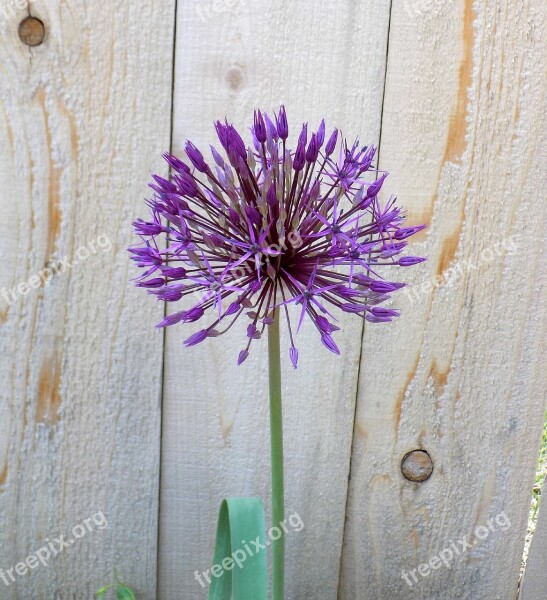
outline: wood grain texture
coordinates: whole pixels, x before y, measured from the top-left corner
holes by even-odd
[[[225,115],[244,130],[256,105],[271,110],[285,102],[292,126],[307,119],[314,128],[322,117],[368,144],[381,138],[381,164],[393,173],[384,191],[398,193],[413,222],[431,225],[411,248],[431,260],[402,274],[414,284],[393,300],[404,316],[392,325],[368,326],[363,347],[359,320],[342,318],[341,359],[328,354],[309,325],[299,334],[300,369],[284,371],[287,509],[300,515],[306,527],[288,535],[287,597],[291,600],[422,599],[514,600],[547,389],[541,345],[546,336],[546,229],[547,141],[545,63],[547,52],[547,17],[543,0],[392,0],[371,0],[365,7],[352,1],[178,0],[174,148],[180,154],[186,137],[205,147],[214,140],[213,120]],[[207,596],[192,574],[210,568],[217,511],[223,496],[260,495],[270,504],[266,341],[259,342],[242,368],[235,365],[245,327],[192,349],[182,349],[187,327],[169,329],[165,355],[159,567],[157,561],[162,335],[152,330],[163,309],[127,284],[135,272],[128,266],[129,222],[143,213],[148,173],[165,171],[159,154],[170,145],[172,52],[176,0],[132,4],[58,0],[34,0],[28,6],[46,25],[45,43],[29,49],[18,37],[18,24],[30,13],[7,1],[0,11],[0,485],[0,597],[12,600],[92,598],[95,589],[110,580],[114,566],[144,600],[201,599]],[[6,572],[59,536],[74,539],[72,528],[101,511],[109,523],[104,530],[97,524],[63,553],[12,582]],[[523,600],[544,600],[545,506],[522,589]],[[490,523],[488,535],[463,554],[409,585],[401,577]],[[400,473],[401,458],[416,448],[426,448],[435,463],[432,477],[423,483],[410,483]],[[46,284],[35,278],[45,269],[55,273]],[[383,101],[388,29],[390,38],[384,106]]]
[[[547,571],[546,567],[547,551],[547,512],[545,502],[542,503],[538,517],[531,545],[529,550],[526,568],[520,591],[519,600],[544,600],[547,593]]]
[[[412,253],[429,255],[429,261],[411,271],[413,290],[398,299],[403,318],[385,328],[366,327],[359,388],[340,594],[340,600],[397,598],[503,600],[515,599],[547,387],[543,347],[546,332],[545,201],[547,142],[545,89],[546,15],[543,0],[501,0],[429,2],[393,0],[380,163],[393,174],[387,191],[397,192],[414,223],[426,221],[431,227],[412,247]],[[465,535],[472,542],[475,530],[503,512],[512,524],[506,531],[496,523],[484,539],[453,560],[451,570],[442,565],[409,586],[401,575],[425,563]],[[426,483],[412,483],[401,477],[400,460],[415,447],[429,451],[436,469]]]
[[[330,126],[340,125],[350,137],[360,133],[363,142],[374,143],[378,140],[385,67],[389,1],[374,0],[366,12],[348,0],[336,0],[330,3],[245,1],[235,3],[187,2],[178,8],[174,129],[175,150],[181,153],[184,139],[189,137],[205,149],[215,138],[213,120],[226,116],[245,132],[256,106],[272,111],[285,102],[294,132],[305,119],[315,128],[324,115]],[[256,343],[248,361],[238,369],[235,364],[245,336],[244,324],[223,337],[186,350],[181,343],[193,330],[184,327],[170,328],[167,335],[162,466],[159,587],[161,600],[205,598],[207,593],[194,579],[194,570],[204,571],[211,566],[216,515],[223,496],[259,495],[269,503],[269,462],[266,339]],[[347,486],[361,330],[358,319],[343,319],[342,360],[324,350],[316,333],[306,326],[299,335],[300,366],[296,372],[284,369],[287,510],[298,512],[305,524],[303,532],[288,534],[287,599],[334,598],[337,590]],[[289,364],[287,339],[282,341],[284,367]]]
[[[0,569],[9,569],[60,535],[74,539],[72,527],[102,510],[109,526],[101,531],[94,527],[45,567],[39,566],[7,586],[0,580],[0,597],[8,599],[83,599],[111,580],[114,567],[138,589],[140,599],[155,599],[159,468],[159,445],[162,339],[152,334],[151,324],[162,312],[127,282],[133,275],[125,249],[132,239],[130,223],[141,208],[150,170],[161,169],[161,153],[170,140],[172,40],[174,1],[129,3],[37,1],[31,2],[32,13],[45,22],[45,43],[30,49],[18,39],[18,24],[29,12],[15,10],[10,2],[0,21],[0,215],[0,290],[28,282],[44,268],[56,269],[67,256],[73,267],[63,272],[62,266],[47,284],[31,289],[10,304],[0,298]]]

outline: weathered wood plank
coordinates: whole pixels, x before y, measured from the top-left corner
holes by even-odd
[[[340,597],[346,600],[395,598],[509,600],[515,598],[547,386],[542,349],[546,330],[545,201],[547,143],[544,62],[547,51],[545,6],[541,0],[522,2],[503,0],[428,2],[393,0],[380,162],[393,173],[388,191],[397,191],[413,222],[429,222],[430,229],[412,249],[430,256],[430,261],[413,270],[414,293],[404,294],[396,301],[405,316],[385,329],[366,327],[356,420]],[[472,541],[475,531],[504,512],[511,524],[510,530],[493,521],[493,531],[451,562],[451,569],[441,565],[407,584],[401,573],[419,567],[465,536]],[[430,480],[420,484],[404,480],[399,469],[403,455],[416,448],[428,449],[436,467]]]
[[[285,101],[293,129],[305,119],[315,128],[324,115],[330,126],[339,125],[350,137],[358,133],[370,144],[378,140],[385,62],[389,5],[388,0],[374,0],[366,11],[350,0],[337,0],[329,3],[258,0],[220,3],[186,2],[178,12],[174,134],[176,152],[181,152],[184,139],[189,137],[205,148],[214,140],[213,120],[225,115],[245,131],[257,106],[272,111]],[[191,332],[181,327],[170,329],[167,335],[163,443],[159,587],[161,600],[205,598],[207,593],[194,579],[193,572],[210,568],[216,516],[221,499],[226,495],[256,495],[269,498],[269,454],[265,340],[256,344],[249,360],[239,369],[235,364],[245,334],[244,328],[192,349],[182,349],[182,341]],[[287,599],[334,598],[337,591],[361,331],[357,320],[343,319],[342,360],[328,354],[311,328],[304,327],[300,336],[301,365],[297,371],[284,370],[287,508],[298,512],[305,524],[303,532],[288,535]],[[282,357],[287,367],[288,355]]]
[[[17,11],[11,2],[0,20],[0,215],[0,289],[41,282],[35,278],[44,268],[58,270],[45,286],[21,288],[16,297],[0,298],[0,568],[8,570],[60,535],[74,539],[73,527],[102,510],[109,526],[102,530],[92,520],[91,531],[57,556],[10,582],[0,581],[1,598],[91,598],[99,585],[109,582],[114,567],[139,589],[139,598],[155,599],[162,336],[153,337],[151,325],[162,311],[131,286],[126,247],[132,239],[130,221],[141,211],[149,172],[162,167],[160,154],[169,142],[174,2],[107,3],[35,1],[29,7],[46,24],[45,44],[31,49],[20,41],[16,29],[27,11]],[[74,265],[69,270],[58,269],[65,257]]]
[[[547,593],[547,571],[546,567],[547,553],[547,513],[545,502],[542,504],[538,517],[528,556],[525,572],[519,596],[519,600],[543,600]]]

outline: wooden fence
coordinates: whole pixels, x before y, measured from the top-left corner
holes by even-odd
[[[110,579],[113,568],[147,600],[202,599],[207,595],[193,577],[210,566],[216,513],[224,495],[268,495],[268,443],[256,428],[267,429],[265,343],[239,368],[235,366],[239,336],[227,336],[193,349],[183,349],[184,327],[171,328],[164,336],[153,329],[163,309],[133,287],[126,248],[132,241],[130,222],[143,213],[150,172],[166,172],[160,154],[171,146],[178,153],[187,137],[205,146],[214,140],[213,120],[226,115],[239,126],[248,124],[255,106],[273,110],[283,101],[293,122],[321,119],[380,147],[380,165],[392,173],[385,188],[399,196],[412,224],[427,222],[430,228],[413,243],[412,252],[429,256],[429,261],[411,270],[412,289],[396,298],[404,317],[390,325],[362,328],[352,319],[342,318],[342,359],[320,349],[310,327],[301,333],[301,368],[284,372],[288,508],[299,513],[306,527],[288,537],[287,600],[423,599],[515,600],[547,388],[543,348],[546,335],[546,101],[547,11],[544,0],[302,0],[142,0],[138,3],[119,0],[4,0],[0,9],[0,293],[0,441],[0,568],[6,571],[49,542],[101,511],[109,527],[95,528],[45,565],[0,583],[1,599],[85,599]],[[428,451],[435,470],[426,482],[410,482],[401,475],[402,457],[419,448]],[[453,560],[451,568],[417,569],[463,538],[471,540],[480,526],[489,533]],[[524,600],[545,600],[547,593],[537,566]],[[39,23],[17,30],[29,12],[45,24],[43,44]],[[55,275],[37,288],[33,277],[47,268]],[[541,564],[542,541],[532,545],[531,564]]]

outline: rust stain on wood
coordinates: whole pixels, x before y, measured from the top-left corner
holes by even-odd
[[[412,529],[409,536],[412,542],[414,547],[417,550],[419,548],[420,540],[420,536],[417,530],[416,529]]]
[[[359,436],[366,437],[368,433],[367,431],[367,427],[365,425],[361,424],[358,418],[356,418],[355,421],[355,425],[354,427],[355,433],[359,435]]]
[[[381,473],[373,476],[371,480],[371,492],[373,492],[376,488],[378,486],[382,484],[387,484],[391,483],[392,478],[391,477],[388,473]]]
[[[466,123],[468,100],[468,89],[471,85],[473,60],[474,31],[473,24],[474,17],[473,0],[465,0],[463,31],[463,56],[459,71],[459,86],[456,107],[450,119],[450,124],[443,162],[452,162],[460,165],[462,155],[465,149],[465,140],[467,128]]]
[[[233,418],[232,420],[226,420],[226,422],[224,418],[221,414],[221,431],[223,439],[226,442],[233,428],[234,424]]]
[[[434,384],[437,395],[441,395],[443,392],[447,382],[448,375],[450,371],[450,367],[442,369],[438,366],[437,362],[434,358],[429,372],[429,376],[433,379]]]
[[[36,97],[43,110],[46,139],[49,155],[49,178],[48,201],[48,233],[46,249],[46,257],[51,257],[59,234],[61,221],[60,196],[60,185],[61,169],[54,164],[52,149],[52,136],[45,101],[45,93],[43,88],[40,88],[36,94]]]
[[[2,110],[4,121],[5,122],[7,135],[12,155],[13,155],[15,150],[14,143],[14,134],[13,129],[10,123],[10,120],[8,112],[4,103],[0,101],[0,109]]]
[[[453,261],[458,247],[462,228],[462,221],[460,218],[459,224],[455,231],[443,241],[437,268],[437,274],[439,277],[443,275]]]
[[[4,465],[4,466],[0,472],[0,486],[3,486],[5,483],[7,479],[8,472],[8,468],[7,461]]]
[[[69,124],[71,140],[72,160],[76,161],[78,154],[79,138],[78,134],[74,115],[70,111],[60,98],[58,98],[57,103],[59,111],[65,116]]]
[[[15,150],[14,145],[14,137],[13,130],[9,122],[6,119],[7,129],[8,139],[12,154],[13,155]]]
[[[38,386],[36,416],[36,421],[50,425],[56,424],[59,420],[58,410],[61,403],[60,387],[61,375],[61,363],[59,355],[44,361],[39,377]]]
[[[395,430],[398,430],[401,414],[403,401],[407,390],[410,384],[414,378],[418,367],[419,361],[419,355],[417,355],[415,362],[411,370],[408,374],[404,384],[396,399],[394,408],[393,412],[394,416],[394,420]]]

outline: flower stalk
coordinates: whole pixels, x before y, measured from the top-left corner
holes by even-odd
[[[280,311],[276,309],[273,322],[268,329],[269,375],[270,421],[271,455],[272,501],[272,526],[277,526],[284,521],[284,481],[283,448],[282,404],[281,381],[280,338]],[[279,540],[272,540],[272,600],[284,600],[284,578],[285,540],[283,532]]]

